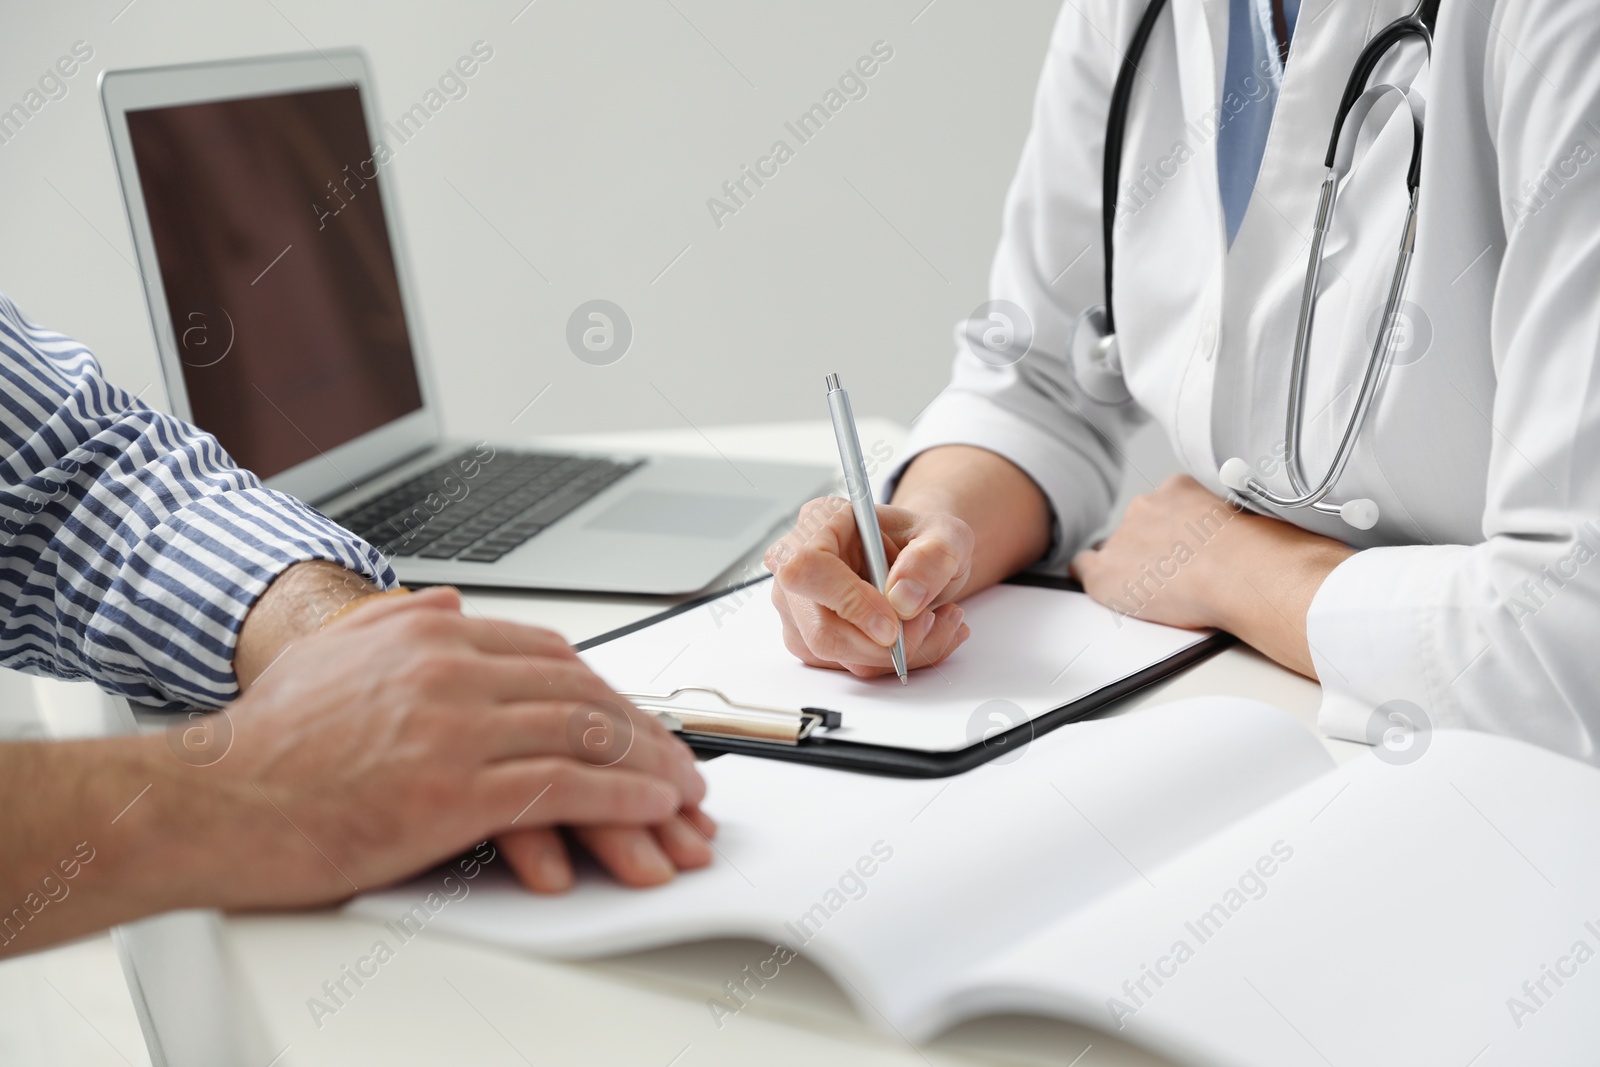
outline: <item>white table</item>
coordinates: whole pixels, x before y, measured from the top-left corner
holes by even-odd
[[[745,1010],[719,1030],[705,1004],[727,978],[771,951],[745,941],[675,947],[588,963],[553,963],[428,933],[408,944],[334,1016],[315,1026],[306,1002],[342,968],[368,951],[382,927],[327,911],[300,915],[236,917],[223,922],[222,942],[253,1020],[276,1067],[370,1063],[393,1065],[571,1063],[691,1067],[710,1064],[1048,1064],[1099,1067],[1167,1063],[1103,1033],[1034,1018],[994,1018],[963,1025],[920,1047],[880,1034],[859,1017],[833,983],[803,960],[790,966]],[[0,1061],[28,1063],[5,1052],[27,1053],[29,1022],[70,1027],[77,1039],[51,1033],[49,1048],[74,1047],[73,1064],[145,1062],[109,942],[103,937],[0,966]],[[546,439],[548,443],[670,450],[713,455],[837,462],[829,425],[808,423]],[[1274,703],[1314,729],[1318,688],[1250,651],[1236,648],[1130,699],[1121,713],[1193,695],[1239,695]],[[467,592],[468,609],[556,629],[575,642],[662,610],[663,601],[645,598]],[[899,452],[906,432],[893,423],[869,419],[860,423],[864,443],[882,440]],[[1365,746],[1325,741],[1336,760],[1354,758]],[[17,1019],[16,1004],[36,1005],[32,1019]]]

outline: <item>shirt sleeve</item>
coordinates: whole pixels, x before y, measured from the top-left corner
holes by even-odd
[[[239,469],[211,435],[151,408],[103,379],[93,355],[80,343],[27,322],[13,304],[0,295],[0,651],[0,666],[67,679],[85,679],[140,702],[168,708],[221,706],[238,694],[232,661],[240,627],[251,606],[277,575],[297,561],[330,560],[387,589],[397,580],[381,553],[304,503],[265,487],[252,473]]]
[[[1057,22],[1036,95],[1031,130],[1004,206],[1002,234],[990,274],[990,305],[1001,317],[976,317],[958,324],[952,382],[918,417],[903,458],[886,483],[891,487],[918,453],[940,445],[965,444],[988,449],[1015,464],[1039,486],[1053,511],[1054,535],[1045,566],[1070,559],[1106,521],[1120,485],[1123,463],[1121,443],[1144,416],[1136,404],[1107,405],[1094,402],[1079,387],[1067,361],[1066,343],[1083,308],[1103,302],[1104,265],[1099,198],[1106,107],[1120,59],[1104,42],[1118,37],[1113,14],[1100,4],[1065,4]],[[984,343],[985,337],[1012,342],[1001,350]],[[1024,351],[1017,341],[1025,329],[1029,342]]]
[[[1481,542],[1473,545],[1384,547],[1361,551],[1333,570],[1312,602],[1306,632],[1323,689],[1322,728],[1334,736],[1363,741],[1374,710],[1401,699],[1421,707],[1433,724],[1505,733],[1589,761],[1598,760],[1600,668],[1595,635],[1600,632],[1600,338],[1600,247],[1594,223],[1600,212],[1600,84],[1600,22],[1585,4],[1535,0],[1498,5],[1487,45],[1484,86],[1506,241],[1491,311],[1491,343],[1497,378],[1493,409],[1482,413],[1494,428]],[[1485,19],[1468,8],[1445,12],[1444,18]]]

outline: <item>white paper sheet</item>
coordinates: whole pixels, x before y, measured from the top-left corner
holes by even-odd
[[[827,734],[835,739],[931,751],[951,751],[967,747],[1000,729],[1085,697],[1204,640],[1207,635],[1122,617],[1080,593],[1014,585],[995,586],[962,602],[972,637],[943,664],[913,671],[905,687],[893,675],[865,681],[844,672],[807,667],[787,652],[768,583],[762,583],[586,651],[581,656],[618,691],[663,694],[682,686],[715,687],[737,702],[792,708],[815,706],[843,712],[844,726]]]
[[[1329,1064],[1591,1065],[1600,1039],[1600,775],[1590,766],[1520,742],[1472,731],[1440,730],[1416,762],[1395,767],[1368,756],[1305,786],[1168,865],[1059,921],[981,968],[971,985],[903,1027],[913,1037],[943,1029],[955,1019],[1001,1011],[1035,1011],[1101,1026],[1190,1062],[1249,1067],[1325,1067]],[[1268,855],[1270,877],[1248,877]]]
[[[480,876],[463,900],[444,903],[428,927],[555,956],[583,957],[710,937],[747,936],[788,945],[830,970],[869,1021],[903,1026],[960,988],[982,961],[1122,886],[1137,882],[1171,857],[1333,768],[1321,742],[1279,710],[1244,700],[1185,701],[1119,718],[1068,725],[1033,742],[1018,759],[940,781],[888,778],[730,755],[703,765],[710,790],[706,807],[720,822],[714,864],[656,890],[627,890],[592,870],[568,896],[542,899],[491,873]],[[359,898],[351,909],[380,921],[396,922],[441,882],[438,873],[408,886]]]

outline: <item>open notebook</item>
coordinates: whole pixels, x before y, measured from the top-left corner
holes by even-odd
[[[705,764],[710,810],[721,822],[714,865],[657,890],[625,891],[592,871],[564,898],[532,897],[493,869],[469,885],[440,873],[351,903],[353,911],[392,924],[403,921],[553,957],[589,957],[703,938],[748,936],[805,956],[835,977],[866,1020],[917,1039],[983,1013],[1036,1012],[1111,1030],[1186,1062],[1267,1065],[1589,1063],[1600,1040],[1600,805],[1600,771],[1524,744],[1471,732],[1439,731],[1415,763],[1395,767],[1367,755],[1336,770],[1318,740],[1280,711],[1244,700],[1203,699],[1065,727],[1033,742],[1020,757],[947,780],[897,779],[728,755]],[[733,992],[708,1004],[707,1025],[741,1005]],[[753,995],[766,974],[729,975]]]

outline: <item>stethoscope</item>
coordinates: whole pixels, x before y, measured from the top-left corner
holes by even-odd
[[[1366,87],[1373,71],[1394,46],[1409,38],[1420,39],[1431,54],[1432,31],[1441,0],[1422,0],[1414,11],[1379,30],[1358,55],[1339,105],[1327,153],[1297,325],[1287,411],[1285,464],[1292,492],[1288,496],[1272,492],[1253,476],[1250,464],[1238,456],[1224,462],[1218,476],[1226,487],[1263,503],[1284,509],[1307,508],[1339,516],[1352,527],[1369,530],[1379,518],[1376,503],[1363,497],[1335,505],[1325,499],[1343,473],[1390,362],[1414,247],[1424,118],[1420,101],[1405,89],[1389,84]],[[1377,337],[1366,363],[1357,398],[1328,470],[1313,486],[1304,473],[1300,455],[1306,371],[1325,242],[1332,223],[1340,186],[1351,166],[1357,136],[1342,137],[1349,123],[1358,132],[1373,107],[1389,94],[1398,94],[1410,110],[1414,133],[1407,179],[1408,207]],[[1081,389],[1096,402],[1113,406],[1131,399],[1123,375],[1112,302],[1113,235],[1124,133],[1137,65],[1166,0],[1151,0],[1134,32],[1112,91],[1103,162],[1102,209],[1105,302],[1082,312],[1068,347],[1073,371]]]

